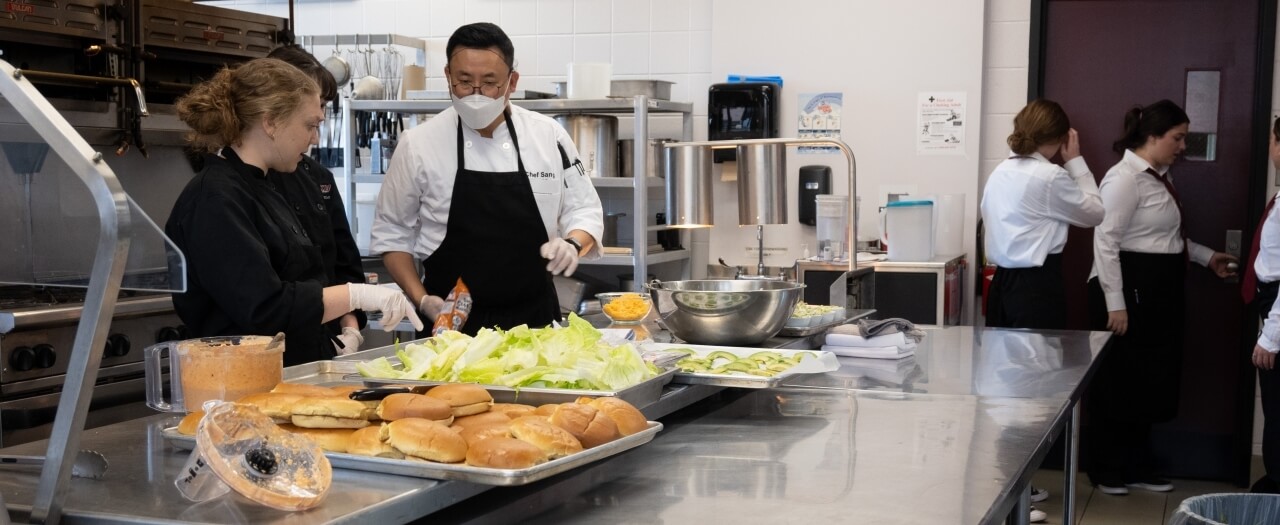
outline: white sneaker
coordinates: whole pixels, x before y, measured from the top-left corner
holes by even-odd
[[[1041,502],[1047,500],[1049,496],[1049,492],[1045,489],[1032,486],[1030,488],[1030,501],[1034,503],[1037,502]]]
[[[1174,490],[1173,484],[1167,479],[1151,476],[1135,482],[1126,483],[1126,487],[1145,490],[1155,492],[1169,492]]]
[[[1036,508],[1032,506],[1029,513],[1029,521],[1033,523],[1044,522],[1047,518],[1047,513]]]

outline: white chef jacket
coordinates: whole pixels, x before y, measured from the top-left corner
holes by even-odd
[[[371,233],[370,251],[374,253],[406,252],[423,261],[438,248],[445,238],[457,169],[457,113],[452,107],[426,122],[403,133],[395,150],[379,193]],[[601,202],[591,180],[575,166],[566,169],[557,145],[563,147],[572,164],[578,160],[578,152],[565,130],[550,117],[512,105],[510,113],[537,206],[549,239],[563,238],[574,229],[583,230],[595,238],[595,245],[582,257],[589,260],[600,257],[603,232],[603,216]],[[485,138],[466,126],[462,126],[463,152],[468,170],[489,172],[509,172],[518,170],[517,158],[507,126],[504,122],[494,130],[492,138]]]
[[[1271,283],[1280,280],[1280,206],[1273,206],[1265,220],[1259,233],[1259,252],[1254,264],[1254,269],[1259,283]],[[1257,344],[1275,354],[1280,348],[1280,301],[1276,301],[1267,315]]]
[[[1048,254],[1061,253],[1066,243],[1069,226],[1094,227],[1103,221],[1104,209],[1098,187],[1082,156],[1076,157],[1062,166],[1055,165],[1038,152],[1023,156],[1011,153],[1010,158],[998,165],[987,181],[981,203],[987,259],[1004,268],[1029,268],[1042,266]]]
[[[1090,278],[1098,277],[1104,294],[1108,311],[1126,310],[1119,256],[1120,251],[1161,254],[1182,253],[1184,246],[1180,231],[1181,219],[1176,202],[1160,180],[1144,171],[1152,166],[1131,150],[1126,150],[1121,161],[1109,170],[1099,186],[1105,210],[1104,220],[1094,231],[1094,260]],[[1186,247],[1191,261],[1206,266],[1214,253],[1211,248],[1189,241]],[[1167,166],[1160,173],[1166,177],[1170,177]]]

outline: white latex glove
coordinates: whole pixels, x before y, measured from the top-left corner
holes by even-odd
[[[426,294],[421,300],[417,311],[424,316],[423,318],[433,323],[441,312],[444,304],[444,299],[437,296]]]
[[[359,329],[352,327],[343,327],[341,333],[337,335],[337,339],[343,345],[340,347],[336,344],[334,345],[338,355],[347,355],[356,352],[363,343],[364,338]]]
[[[393,331],[400,322],[407,318],[418,332],[423,330],[423,323],[416,314],[414,305],[399,291],[374,285],[350,283],[348,285],[350,300],[349,306],[350,310],[378,311],[382,313],[382,329],[388,332]]]
[[[567,277],[572,275],[578,266],[579,258],[577,250],[573,245],[562,239],[557,238],[544,243],[540,248],[540,253],[542,257],[549,260],[546,269],[554,275],[562,274]]]

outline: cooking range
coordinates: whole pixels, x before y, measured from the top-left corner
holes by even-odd
[[[85,289],[42,286],[0,286],[0,447],[46,438],[54,417],[85,295]],[[145,394],[143,376],[142,349],[158,342],[188,338],[186,328],[173,312],[170,293],[122,291],[119,297],[105,346],[87,427],[99,426],[151,414],[142,402]]]

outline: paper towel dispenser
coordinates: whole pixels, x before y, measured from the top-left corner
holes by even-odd
[[[778,137],[778,97],[779,85],[767,82],[714,83],[709,89],[708,104],[708,140],[730,140],[741,139],[774,138]],[[716,149],[713,155],[714,162],[718,163],[727,160],[735,160],[736,153],[735,149]]]

